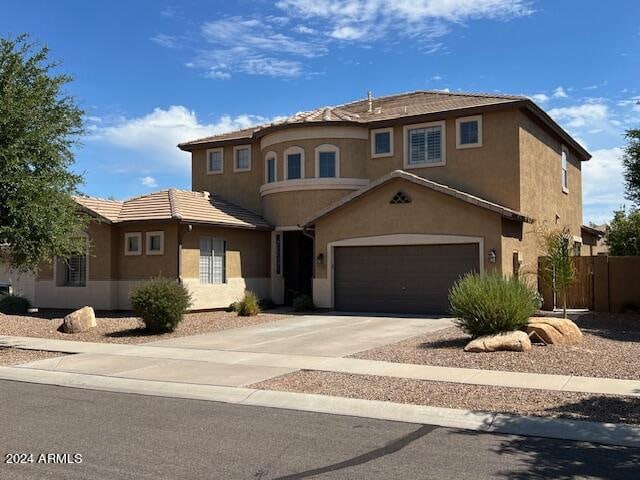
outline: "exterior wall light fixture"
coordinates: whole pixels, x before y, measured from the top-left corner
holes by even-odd
[[[316,260],[317,264],[322,265],[324,262],[324,255],[325,254],[322,253],[318,254]]]
[[[488,259],[490,263],[496,263],[497,256],[495,250],[491,249],[488,254]]]

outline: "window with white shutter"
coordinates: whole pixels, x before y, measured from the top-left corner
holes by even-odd
[[[404,163],[405,167],[412,168],[424,166],[436,166],[445,164],[445,127],[444,122],[433,122],[431,123],[405,126],[405,158]]]
[[[200,244],[199,278],[201,284],[221,284],[226,283],[226,242],[221,239],[210,237],[200,237]]]

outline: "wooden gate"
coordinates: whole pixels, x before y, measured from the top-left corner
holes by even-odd
[[[594,310],[594,257],[588,256],[581,257],[573,257],[572,259],[576,274],[574,284],[567,290],[567,308],[584,308]],[[562,308],[562,298],[557,298],[554,303],[552,287],[541,277],[539,277],[539,291],[544,300],[543,308],[549,310],[554,307],[558,308]],[[539,272],[542,267],[544,261],[544,257],[539,257]]]

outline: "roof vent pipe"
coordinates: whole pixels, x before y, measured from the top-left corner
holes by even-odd
[[[368,105],[368,111],[370,114],[373,110],[372,96],[372,92],[370,91],[369,90],[367,95]]]

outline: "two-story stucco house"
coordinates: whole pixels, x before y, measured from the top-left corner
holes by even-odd
[[[311,294],[317,306],[352,311],[440,313],[448,309],[447,292],[454,281],[466,272],[496,270],[508,274],[536,271],[539,239],[535,232],[542,225],[571,228],[579,252],[582,225],[581,162],[591,158],[588,152],[527,97],[420,91],[352,102],[298,114],[283,121],[183,143],[178,148],[192,153],[192,192],[169,190],[122,202],[78,198],[81,207],[101,221],[90,228],[91,251],[80,265],[85,286],[67,286],[69,263],[42,273],[35,283],[36,305],[86,303],[86,291],[110,291],[109,301],[100,301],[101,292],[90,294],[98,308],[126,308],[131,284],[159,274],[175,277],[193,290],[196,308],[216,308],[226,306],[249,288],[277,303],[287,303],[295,293]],[[49,282],[45,293],[37,294],[38,283]]]

